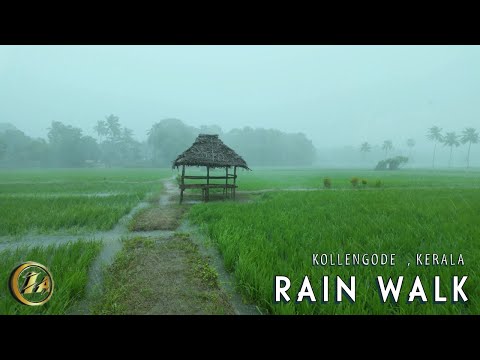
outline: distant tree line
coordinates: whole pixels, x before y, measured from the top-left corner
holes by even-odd
[[[138,141],[134,139],[132,130],[121,125],[119,117],[112,115],[98,121],[94,128],[96,138],[84,134],[82,129],[55,120],[48,129],[47,139],[31,138],[10,124],[0,124],[0,167],[27,167],[31,166],[74,167],[102,166],[106,167],[121,166],[152,166],[165,167],[170,166],[175,157],[189,147],[200,133],[219,134],[221,139],[243,157],[250,166],[279,166],[310,165],[315,161],[316,150],[310,140],[302,133],[289,134],[278,130],[246,127],[225,132],[217,125],[194,127],[188,125],[177,119],[165,119],[154,124],[148,132],[146,141]]]
[[[102,136],[98,139],[84,134],[82,129],[57,121],[53,121],[48,129],[47,139],[32,138],[12,126],[3,126],[0,130],[0,166],[7,167],[22,167],[38,166],[61,167],[112,166],[118,166],[133,165],[141,160],[141,143],[133,139],[131,130],[120,126],[118,117],[111,115],[104,121],[98,122],[106,126],[101,131]]]
[[[453,149],[460,146],[461,144],[468,145],[468,149],[466,163],[467,168],[470,167],[470,153],[472,144],[478,144],[480,141],[480,136],[476,129],[469,127],[464,129],[461,135],[459,135],[455,132],[447,132],[443,135],[442,131],[443,129],[437,126],[434,126],[429,129],[426,138],[434,142],[432,165],[433,169],[435,166],[435,162],[437,146],[439,143],[450,148],[450,151],[448,163],[449,168],[453,165],[452,161]],[[380,162],[382,164],[387,163],[387,156],[393,149],[393,142],[390,140],[385,140],[381,147],[385,154],[384,160]],[[368,142],[365,142],[360,145],[360,150],[363,158],[371,151],[372,147]],[[411,158],[413,150],[417,142],[412,138],[409,138],[406,143],[409,149],[409,158]]]
[[[245,127],[241,129],[233,129],[224,133],[221,128],[217,125],[195,127],[189,126],[177,119],[165,119],[153,125],[148,134],[148,144],[152,152],[152,159],[157,166],[170,166],[173,159],[179,154],[189,147],[200,133],[213,134],[219,134],[222,141],[242,156],[249,165],[254,166],[293,166],[298,165],[309,166],[315,161],[316,150],[311,141],[303,133],[286,133],[273,129],[269,129]]]
[[[225,142],[230,146],[237,150],[244,158],[248,164],[262,166],[309,166],[314,162],[316,155],[316,150],[311,141],[302,133],[286,133],[273,129],[254,129],[250,127],[245,127],[241,129],[234,129],[224,135]]]
[[[4,126],[0,131],[0,164],[3,166],[33,166],[46,164],[48,156],[49,148],[48,143],[43,139],[36,139],[28,137],[21,131],[12,126]]]

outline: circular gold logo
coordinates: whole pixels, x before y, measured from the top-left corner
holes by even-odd
[[[45,304],[52,296],[54,287],[53,278],[49,270],[44,265],[34,262],[25,262],[15,268],[10,275],[9,283],[9,287],[13,297],[18,301],[23,304],[31,306],[37,306]]]

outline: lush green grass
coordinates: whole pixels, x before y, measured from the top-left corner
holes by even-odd
[[[14,235],[35,232],[46,233],[59,230],[77,233],[82,231],[107,230],[113,227],[123,215],[127,214],[135,205],[149,194],[153,196],[158,195],[162,188],[162,179],[173,175],[170,169],[57,169],[51,170],[37,169],[35,170],[0,170],[0,235]]]
[[[424,180],[425,174],[419,173],[409,183],[402,173],[385,180],[385,184],[395,183],[405,188],[391,188],[358,190],[265,193],[254,203],[212,203],[195,205],[190,212],[190,217],[196,224],[202,224],[222,252],[227,269],[234,272],[239,289],[251,301],[276,314],[340,314],[480,314],[480,292],[478,268],[480,255],[480,189],[458,188],[462,183],[472,186],[476,179],[465,180],[462,174],[453,174],[442,177],[430,176],[429,180]],[[331,275],[331,300],[333,295],[333,276],[338,275],[347,281],[352,274],[357,278],[357,298],[355,304],[330,302],[326,304],[294,303],[295,297],[305,274],[310,278],[318,299],[320,295],[320,283],[323,275]],[[338,267],[332,266],[312,267],[312,253],[383,253],[397,253],[395,267]],[[450,294],[452,275],[468,275],[469,279],[464,288],[470,300],[465,304],[433,305],[431,287],[434,275],[440,275],[443,280],[441,293]],[[375,282],[377,274],[385,277],[405,275],[404,285],[398,304],[381,304]],[[418,267],[414,265],[416,253],[463,253],[465,267]],[[287,304],[273,304],[273,280],[275,275],[286,275],[293,281],[290,292],[293,301]],[[406,304],[407,295],[417,274],[423,279],[430,302]],[[451,184],[451,179],[455,179],[457,188],[415,188],[418,183]],[[358,171],[342,172],[346,180]],[[409,261],[413,266],[407,267]]]
[[[88,277],[88,270],[93,260],[98,254],[101,248],[101,242],[79,241],[65,245],[29,248],[24,247],[13,250],[7,250],[0,252],[0,292],[0,314],[65,314],[71,306],[83,296]],[[51,271],[54,282],[54,291],[50,300],[45,305],[32,307],[18,303],[11,295],[8,288],[8,280],[11,272],[16,266],[25,261],[35,261],[44,265]]]

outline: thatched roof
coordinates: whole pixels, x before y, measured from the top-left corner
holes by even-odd
[[[214,135],[200,134],[190,148],[189,148],[177,157],[173,163],[173,167],[176,167],[184,165],[189,166],[208,166],[213,168],[218,167],[228,167],[235,166],[249,169],[244,159],[233,150],[227,146],[219,139],[218,135]]]

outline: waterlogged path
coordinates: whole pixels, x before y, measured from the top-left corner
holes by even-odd
[[[139,202],[128,214],[121,218],[112,230],[77,234],[64,234],[60,231],[52,234],[27,234],[20,236],[14,236],[10,235],[4,236],[0,236],[0,251],[7,249],[12,249],[23,246],[47,246],[53,244],[64,244],[69,242],[73,242],[81,240],[92,240],[101,241],[107,244],[114,242],[118,242],[121,238],[135,237],[139,236],[152,237],[163,237],[172,235],[174,231],[165,231],[161,230],[151,231],[143,231],[129,232],[128,226],[133,217],[141,210],[151,205],[149,202]],[[173,183],[172,179],[167,179],[163,181],[164,189],[162,194],[159,199],[159,206],[168,206],[170,197],[176,192],[176,187]]]
[[[55,234],[28,234],[20,236],[0,236],[0,251],[7,249],[12,249],[24,246],[47,246],[53,244],[64,244],[69,242],[73,242],[81,240],[94,240],[106,243],[118,241],[120,237],[147,236],[164,236],[168,234],[164,231],[158,231],[138,232],[132,233],[128,231],[128,225],[131,220],[140,210],[149,206],[149,202],[141,202],[131,210],[129,214],[120,219],[113,229],[106,231],[102,231],[83,234],[78,235],[64,234],[59,233]]]
[[[221,289],[227,294],[235,314],[259,314],[260,310],[256,306],[244,304],[239,294],[235,291],[231,275],[227,273],[224,267],[222,258],[218,250],[212,246],[207,246],[205,237],[191,224],[187,220],[183,220],[176,230],[130,231],[128,227],[132,220],[139,211],[152,205],[148,202],[140,202],[109,231],[102,231],[79,235],[63,234],[59,233],[53,234],[29,234],[21,236],[0,236],[0,251],[20,247],[47,246],[53,244],[64,244],[84,240],[102,241],[103,247],[99,255],[92,264],[89,273],[89,278],[84,299],[71,309],[70,314],[90,314],[91,306],[101,293],[103,280],[103,269],[114,262],[115,256],[122,248],[122,240],[137,237],[146,237],[153,238],[158,243],[163,242],[174,241],[176,231],[190,234],[190,239],[198,246],[202,256],[209,258],[211,266],[216,270]],[[173,205],[178,203],[178,189],[172,177],[163,181],[164,188],[158,202],[158,207],[166,210]],[[152,308],[149,314],[163,314],[162,304],[152,304]],[[194,204],[200,201],[193,199],[185,199],[184,206]]]
[[[103,277],[103,268],[112,264],[116,255],[122,248],[122,240],[133,237],[154,237],[159,240],[167,239],[173,235],[174,231],[160,230],[144,232],[140,231],[134,232],[129,232],[128,225],[135,215],[141,210],[151,205],[146,202],[141,202],[127,215],[121,219],[113,229],[105,233],[97,233],[101,241],[103,241],[104,245],[99,255],[95,260],[92,265],[89,272],[89,279],[86,288],[86,293],[84,299],[77,304],[71,311],[72,314],[90,314],[91,304],[94,304],[102,289]],[[168,204],[169,193],[171,190],[171,179],[164,180],[164,191],[159,199],[159,206],[165,206]]]

